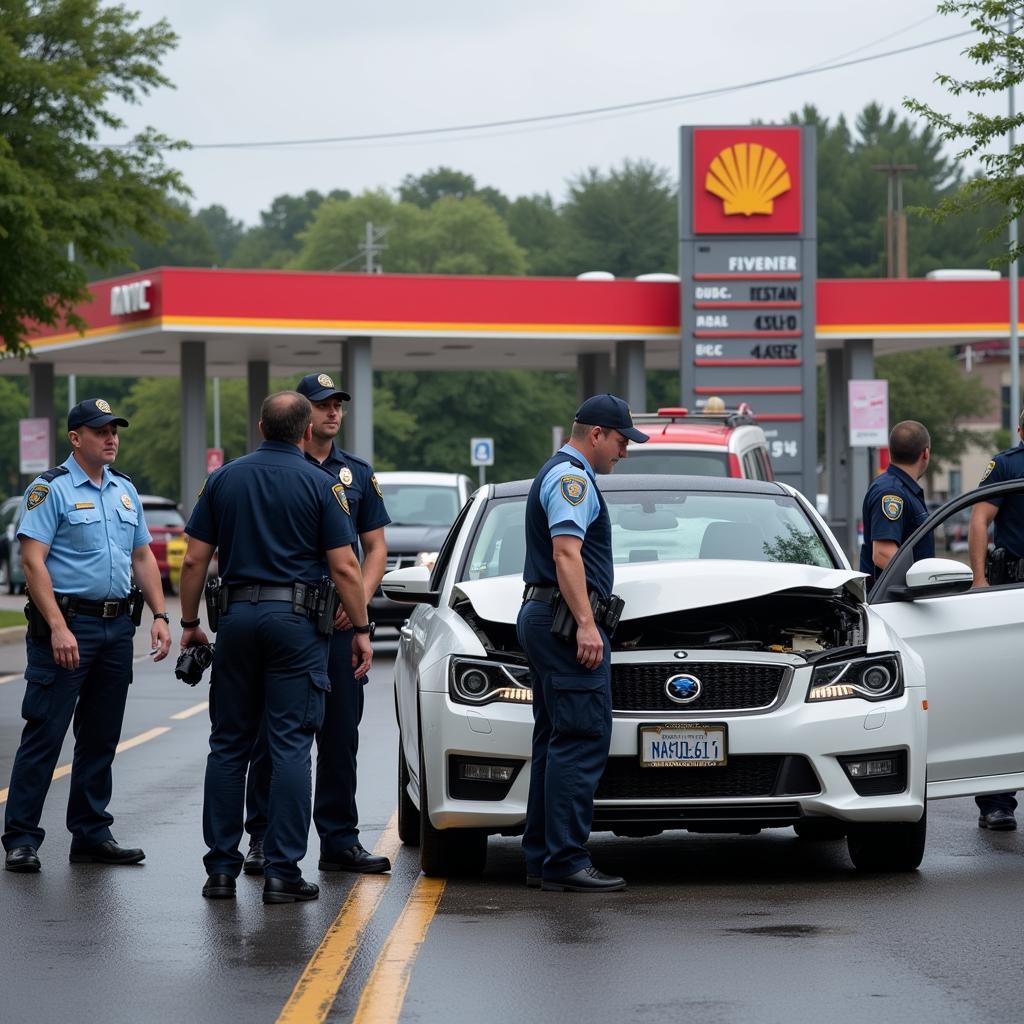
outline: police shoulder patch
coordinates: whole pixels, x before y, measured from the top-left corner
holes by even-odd
[[[981,482],[984,482],[995,468],[996,464],[995,460],[990,460],[981,479]]]
[[[371,482],[374,489],[380,498],[383,499],[383,494],[380,486],[375,474],[371,475]]]
[[[562,495],[569,504],[576,506],[582,502],[587,493],[588,484],[585,477],[574,475],[567,475],[560,478],[560,491]]]
[[[346,514],[350,514],[350,506],[343,485],[339,483],[332,486],[332,491],[336,499]]]
[[[28,493],[26,504],[28,510],[32,510],[42,504],[48,497],[51,489],[45,484],[35,484]]]
[[[902,515],[904,504],[904,499],[898,495],[888,494],[882,497],[881,501],[881,505],[883,513],[889,520],[894,521],[898,520]]]

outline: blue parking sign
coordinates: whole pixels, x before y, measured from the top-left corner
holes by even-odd
[[[474,466],[492,466],[494,463],[494,442],[493,438],[471,438],[471,464]]]

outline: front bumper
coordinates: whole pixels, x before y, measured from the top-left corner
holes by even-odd
[[[808,704],[805,700],[811,669],[796,669],[787,693],[773,709],[762,713],[715,714],[615,713],[608,764],[595,801],[594,829],[638,833],[680,828],[698,831],[755,831],[759,828],[789,825],[806,816],[825,816],[851,822],[911,822],[920,819],[925,797],[926,714],[923,707],[924,687],[909,686],[902,697],[876,704],[856,699]],[[531,707],[497,702],[476,709],[452,701],[446,692],[420,692],[419,699],[431,823],[438,828],[478,828],[514,834],[525,822],[533,722]],[[640,768],[638,757],[638,725],[677,722],[725,722],[728,727],[728,768]],[[463,758],[516,762],[523,764],[501,800],[454,798],[451,774]],[[900,792],[871,796],[859,795],[840,760],[843,756],[897,751],[905,764],[906,787]]]

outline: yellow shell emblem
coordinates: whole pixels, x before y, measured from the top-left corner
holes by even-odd
[[[724,215],[772,215],[774,207],[774,199],[791,189],[792,183],[786,164],[775,151],[756,143],[738,143],[721,151],[710,164],[705,181],[705,189],[724,201]]]

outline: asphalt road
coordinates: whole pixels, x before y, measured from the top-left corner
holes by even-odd
[[[710,1024],[793,1022],[1003,1022],[1020,1018],[1024,992],[1021,886],[1024,881],[1024,835],[978,831],[972,800],[931,803],[929,848],[921,871],[909,876],[861,877],[850,868],[843,843],[799,842],[790,830],[750,837],[669,835],[644,840],[597,837],[591,843],[596,862],[629,878],[628,892],[597,897],[526,891],[517,840],[492,838],[488,870],[480,880],[434,883],[419,876],[415,849],[400,850],[390,879],[318,874],[315,835],[302,870],[323,887],[320,901],[299,906],[263,907],[260,880],[240,878],[237,901],[202,900],[201,780],[208,732],[204,690],[175,681],[169,662],[153,667],[142,635],[122,738],[143,738],[115,760],[114,830],[119,842],[146,847],[146,863],[130,868],[70,865],[64,818],[68,779],[54,781],[44,817],[43,871],[38,875],[0,874],[0,1021],[186,1021],[259,1023],[276,1021],[545,1022],[701,1021]],[[388,824],[394,812],[396,736],[392,704],[390,644],[381,643],[367,694],[359,769],[364,846],[398,847]],[[0,645],[0,789],[6,785],[21,726],[23,647]]]

